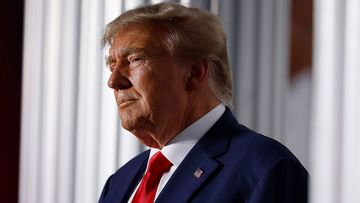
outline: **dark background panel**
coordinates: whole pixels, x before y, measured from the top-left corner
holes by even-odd
[[[24,0],[13,0],[9,1],[1,1],[0,6],[0,91],[0,114],[1,112],[0,121],[0,177],[0,202],[6,202],[8,203],[17,202],[18,197],[19,163],[20,139],[20,121],[21,99],[22,57],[23,30]]]
[[[312,59],[313,51],[312,53],[313,41],[313,0],[292,0],[291,17],[291,38],[290,56],[291,54],[290,63],[290,78],[293,79],[299,74],[305,71],[311,72],[312,63]]]

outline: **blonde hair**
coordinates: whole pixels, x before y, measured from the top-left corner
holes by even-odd
[[[107,25],[102,40],[103,46],[108,44],[111,45],[113,40],[120,29],[133,24],[139,24],[156,28],[162,38],[161,40],[164,46],[167,47],[172,54],[182,54],[195,59],[207,59],[209,66],[209,86],[215,96],[227,106],[232,106],[232,82],[231,71],[229,64],[226,43],[226,37],[221,23],[218,17],[208,11],[196,8],[190,8],[177,4],[164,2],[158,4],[141,7],[131,10],[125,12]]]

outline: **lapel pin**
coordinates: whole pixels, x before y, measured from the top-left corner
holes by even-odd
[[[199,179],[203,174],[205,172],[201,169],[199,168],[194,172],[193,176],[194,176]]]

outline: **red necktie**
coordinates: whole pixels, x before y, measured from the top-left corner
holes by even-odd
[[[154,201],[158,185],[163,174],[164,173],[169,170],[172,165],[172,163],[159,151],[152,156],[149,162],[149,165],[145,175],[140,185],[133,198],[132,203],[153,203]]]

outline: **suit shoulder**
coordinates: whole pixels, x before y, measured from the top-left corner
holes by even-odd
[[[231,153],[238,156],[242,156],[240,160],[247,159],[251,159],[254,164],[264,167],[267,165],[271,165],[275,162],[282,160],[288,160],[288,161],[301,166],[301,164],[292,152],[285,146],[279,142],[271,138],[258,133],[247,128],[241,125],[241,126],[232,137],[230,144],[229,151]],[[240,151],[242,153],[236,153]]]
[[[231,137],[231,139],[228,150],[220,159],[223,164],[227,174],[232,174],[232,179],[245,184],[247,189],[248,190],[241,190],[244,196],[254,190],[255,187],[261,185],[265,181],[272,177],[277,177],[278,181],[283,181],[281,178],[285,178],[284,181],[288,180],[300,181],[302,185],[306,185],[308,173],[297,158],[288,150],[286,146],[275,140],[241,126]]]
[[[251,163],[264,167],[280,159],[290,160],[295,163],[300,163],[297,159],[284,145],[277,141],[254,131],[239,123],[228,107],[222,116],[214,126],[210,130],[202,143],[204,148],[209,148],[213,151],[221,151],[225,148],[223,158],[226,163],[237,164]]]

